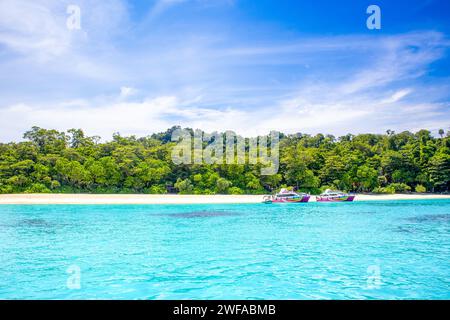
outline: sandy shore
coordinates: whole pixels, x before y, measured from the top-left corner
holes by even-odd
[[[0,204],[186,204],[243,203],[259,203],[263,200],[263,195],[165,195],[119,194],[61,194],[5,194],[0,196]],[[384,195],[371,195],[361,194],[356,197],[355,201],[392,200],[434,199],[450,199],[450,195],[424,194],[406,194]],[[315,197],[312,196],[310,202],[315,202]]]

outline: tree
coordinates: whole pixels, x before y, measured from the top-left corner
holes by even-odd
[[[68,138],[63,132],[59,132],[55,130],[50,130],[44,129],[34,126],[31,130],[26,132],[23,137],[29,140],[37,146],[41,152],[48,153],[56,153],[66,148]]]
[[[308,190],[316,188],[319,186],[320,182],[319,178],[315,176],[314,172],[307,167],[314,162],[314,154],[310,151],[297,148],[288,152],[282,160],[285,165],[285,172],[284,176],[288,184],[296,186],[297,189],[303,189]]]
[[[189,164],[174,165],[171,156],[175,143],[171,141],[172,131],[182,128],[175,126],[164,132],[141,138],[114,134],[112,140],[100,143],[98,137],[89,137],[80,129],[70,129],[66,133],[55,130],[34,127],[23,135],[27,141],[15,143],[0,143],[0,193],[23,192],[112,192],[158,193],[173,192],[203,194],[226,193],[238,194],[243,193],[260,194],[270,192],[284,186],[293,186],[302,191],[315,192],[326,186],[351,191],[398,192],[424,188],[431,191],[448,191],[450,187],[450,135],[439,129],[440,138],[436,138],[427,130],[421,130],[415,133],[405,131],[397,134],[390,130],[385,134],[348,134],[337,139],[331,135],[319,134],[312,136],[304,133],[280,134],[280,168],[275,175],[261,176],[261,164]],[[247,139],[246,148],[250,147]]]
[[[98,136],[90,137],[86,137],[82,129],[70,129],[67,131],[69,135],[70,145],[71,148],[88,147],[93,145],[97,143],[100,139]]]
[[[326,157],[324,166],[322,168],[320,177],[323,185],[327,185],[331,185],[330,186],[339,184],[340,181],[343,177],[346,172],[346,167],[344,162],[339,156],[335,155],[330,155]]]
[[[431,182],[433,187],[433,191],[445,191],[449,190],[450,184],[450,154],[435,154],[430,160],[428,166],[428,170]]]
[[[280,186],[281,181],[283,180],[283,177],[280,173],[276,174],[264,176],[261,179],[262,184],[266,187],[267,185],[268,189],[273,190]]]
[[[181,180],[183,179],[178,179],[174,186],[177,188],[180,194],[192,194],[193,190],[193,185],[192,185],[190,180],[189,179]]]
[[[363,191],[369,191],[377,187],[378,185],[378,172],[374,169],[366,165],[362,165],[357,171],[357,177],[360,187]]]
[[[76,161],[70,161],[65,159],[61,159],[56,162],[55,169],[58,174],[62,180],[67,182],[70,186],[76,189],[81,189],[89,185],[91,181],[92,181],[88,171],[85,169],[83,165]]]
[[[222,194],[223,194],[227,193],[228,189],[232,184],[231,182],[224,178],[219,178],[216,183],[216,189],[217,193]]]
[[[424,193],[426,192],[426,188],[422,185],[420,185],[420,184],[416,186],[415,191],[418,193]]]
[[[416,177],[420,170],[417,165],[415,165],[411,158],[410,154],[393,151],[388,151],[383,154],[381,161],[381,166],[383,175],[387,178],[389,182],[406,183],[410,183],[414,182]]]

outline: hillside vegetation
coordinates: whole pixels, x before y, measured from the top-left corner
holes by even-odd
[[[283,186],[292,186],[299,190],[316,193],[326,188],[334,188],[347,191],[388,193],[414,191],[447,192],[450,186],[450,137],[441,130],[439,137],[434,137],[426,129],[416,133],[406,132],[396,133],[389,131],[385,134],[363,134],[338,137],[320,134],[313,136],[302,134],[280,135],[280,166],[277,174],[269,176],[260,176],[260,165],[230,165],[224,164],[176,165],[172,162],[171,153],[174,143],[170,141],[174,127],[165,132],[142,138],[124,137],[119,134],[114,134],[111,141],[100,143],[99,137],[87,137],[81,129],[73,129],[63,132],[34,127],[24,134],[24,142],[0,143],[0,193],[159,193],[176,192],[188,194],[255,194],[266,193]]]

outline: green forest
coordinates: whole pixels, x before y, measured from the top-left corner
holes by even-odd
[[[421,130],[415,133],[407,132],[396,133],[390,130],[383,134],[363,134],[335,137],[331,135],[281,134],[279,143],[280,165],[277,175],[260,176],[259,164],[209,164],[175,165],[171,159],[171,151],[175,144],[171,139],[171,132],[180,127],[174,126],[167,131],[140,138],[115,134],[110,141],[100,143],[100,137],[86,135],[81,129],[71,129],[65,132],[34,127],[23,135],[23,142],[0,143],[0,193],[147,193],[152,194],[171,193],[194,194],[261,194],[273,192],[281,187],[292,187],[297,190],[316,194],[327,188],[353,192],[395,193],[400,192],[448,192],[450,185],[450,134],[439,129],[439,135],[435,137],[428,130]]]

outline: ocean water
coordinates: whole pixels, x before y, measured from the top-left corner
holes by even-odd
[[[387,201],[339,203],[214,205],[0,205],[0,299],[450,299],[450,200],[429,200],[424,201]]]

